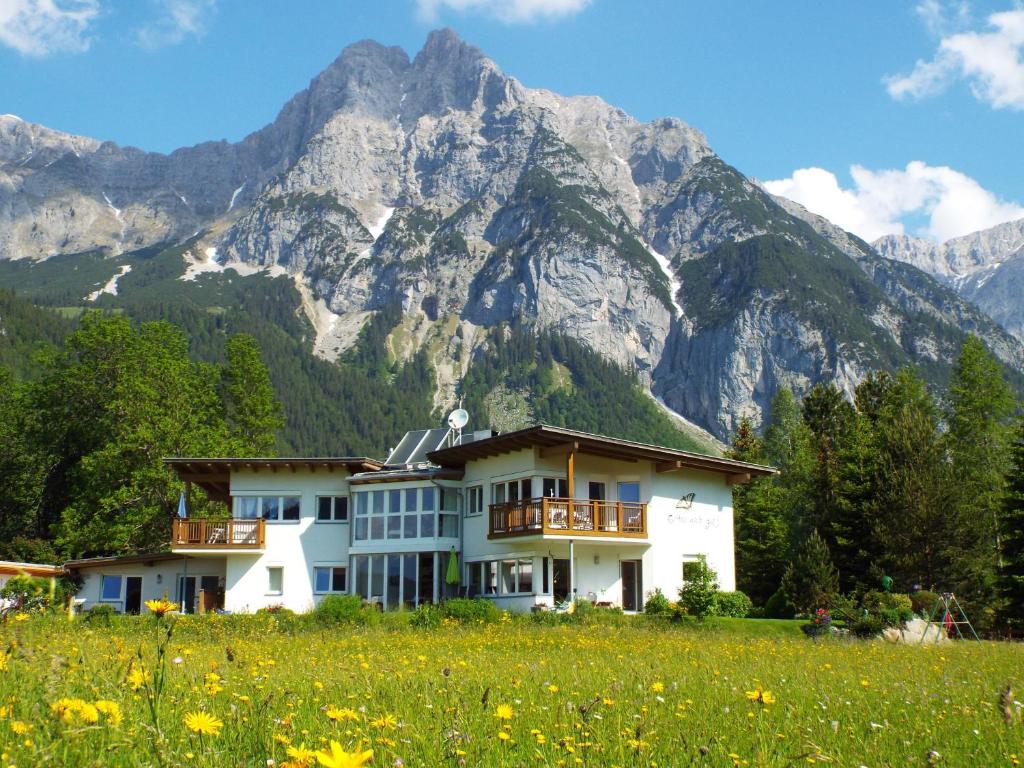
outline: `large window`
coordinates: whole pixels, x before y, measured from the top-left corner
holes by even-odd
[[[513,595],[530,594],[534,592],[533,559],[504,559],[494,561],[474,562],[467,564],[467,581],[472,595]]]
[[[354,593],[368,601],[380,604],[390,610],[399,606],[414,607],[421,603],[428,603],[434,601],[435,587],[440,584],[436,570],[436,563],[446,564],[447,553],[421,552],[362,555],[354,555],[351,560],[355,575]]]
[[[317,522],[348,522],[348,500],[347,496],[321,496],[317,498]]]
[[[417,488],[378,490],[361,490],[353,493],[354,518],[352,540],[356,542],[442,537],[457,538],[459,534],[459,519],[458,492],[453,489],[439,489],[433,486]]]
[[[319,566],[313,568],[314,578],[314,592],[318,594],[333,593],[343,593],[347,591],[347,568],[343,566]]]
[[[532,498],[533,496],[533,478],[528,477],[492,484],[492,503],[496,504],[511,503]]]
[[[234,512],[235,517],[241,519],[257,519],[262,517],[265,521],[278,522],[297,522],[300,518],[301,500],[300,496],[236,496],[234,500],[235,507]]]
[[[101,582],[101,588],[100,601],[121,601],[122,585],[123,577],[119,575],[103,575]]]

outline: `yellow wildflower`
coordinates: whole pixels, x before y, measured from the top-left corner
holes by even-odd
[[[97,710],[104,715],[107,722],[113,726],[117,726],[121,724],[123,717],[118,703],[110,700],[97,700],[94,705]]]
[[[351,753],[345,752],[337,741],[330,740],[330,752],[321,750],[316,753],[316,757],[321,766],[325,768],[360,768],[373,757],[373,751],[369,750],[361,753],[355,752]]]
[[[656,682],[652,684],[651,689],[654,693],[662,693],[665,689],[665,685],[661,682]]]
[[[336,722],[344,720],[358,720],[359,716],[357,712],[350,708],[341,708],[331,705],[326,708],[325,715],[331,720]]]
[[[501,720],[511,720],[514,714],[514,712],[511,706],[507,704],[499,704],[496,708],[494,716]]]
[[[167,613],[178,609],[178,604],[171,602],[165,599],[159,599],[157,600],[147,600],[144,604],[148,610],[158,618],[162,617]]]
[[[394,715],[390,714],[386,714],[371,721],[371,725],[378,728],[387,729],[393,729],[397,727],[398,723]]]
[[[223,726],[223,722],[214,716],[206,712],[200,711],[186,714],[184,718],[184,723],[187,728],[193,732],[202,735],[218,736]]]
[[[300,747],[289,746],[286,751],[287,756],[292,760],[291,764],[297,768],[311,765],[316,758],[316,751],[307,749],[303,743]]]

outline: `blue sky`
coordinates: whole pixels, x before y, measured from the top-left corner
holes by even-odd
[[[273,119],[280,107],[351,42],[369,37],[416,53],[430,29],[450,25],[525,84],[569,94],[596,94],[643,120],[672,114],[701,129],[724,160],[866,238],[897,231],[942,239],[1024,215],[1024,10],[1014,3],[869,0],[859,3],[650,0],[179,0],[0,0],[0,110],[58,129],[163,152],[209,139],[238,139]]]

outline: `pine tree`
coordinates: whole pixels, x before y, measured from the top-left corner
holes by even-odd
[[[904,590],[916,582],[932,590],[963,592],[973,588],[975,564],[968,555],[975,550],[976,543],[955,512],[954,480],[941,429],[938,409],[921,379],[912,371],[904,369],[897,374],[879,409],[876,428],[877,472],[874,482],[873,533],[880,547],[878,567],[888,572]]]
[[[1016,404],[1012,391],[1003,376],[1000,364],[975,336],[967,336],[954,369],[950,390],[947,439],[959,495],[957,512],[968,526],[978,528],[978,535],[988,549],[991,567],[986,570],[993,576],[1000,558],[1000,530],[999,521],[1011,457],[1012,417]],[[976,555],[986,558],[984,550]]]
[[[268,371],[261,357],[259,346],[254,338],[247,334],[235,334],[227,343],[227,353],[228,363],[223,373],[223,387],[227,418],[232,434],[240,444],[239,454],[255,456],[267,456],[273,453],[277,434],[284,425],[281,405],[276,399]]]
[[[1012,447],[1012,465],[1007,480],[1007,488],[1001,518],[1001,535],[1003,562],[998,584],[1000,596],[1004,601],[1002,613],[1011,624],[1018,627],[1024,626],[1024,419],[1019,423],[1016,439]]]
[[[840,454],[849,442],[856,415],[854,409],[835,385],[818,384],[803,398],[802,408],[804,421],[811,433],[811,442],[814,455],[814,470],[810,488],[812,495],[810,517],[804,524],[816,530],[832,548],[836,545],[836,534],[833,529],[838,511],[838,502],[841,479]]]
[[[763,605],[776,589],[785,567],[788,548],[788,531],[780,504],[781,494],[773,477],[761,477],[744,484],[735,486],[733,490],[734,507],[736,575],[738,590],[745,592],[757,605]],[[730,458],[756,463],[764,461],[763,444],[754,432],[750,418],[744,417],[741,421],[729,453]]]
[[[829,607],[834,597],[839,594],[839,576],[832,561],[827,544],[814,529],[809,536],[799,549],[795,558],[789,565],[782,580],[781,590],[798,612],[808,614],[820,607]]]

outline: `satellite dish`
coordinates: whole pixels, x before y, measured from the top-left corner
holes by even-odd
[[[448,425],[454,430],[460,430],[465,427],[469,420],[469,415],[467,411],[461,408],[455,409],[457,410],[452,411],[448,418]]]

